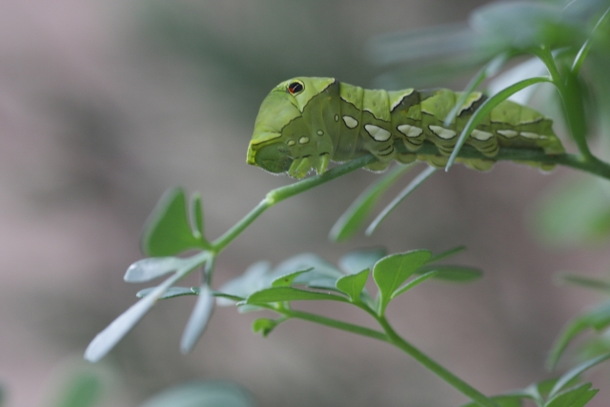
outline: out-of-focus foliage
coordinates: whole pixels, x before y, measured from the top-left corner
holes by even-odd
[[[156,395],[141,405],[140,407],[255,407],[256,405],[252,397],[247,390],[242,387],[230,382],[218,381],[197,381],[179,385],[164,391]]]
[[[567,180],[546,193],[544,201],[540,202],[534,217],[535,224],[534,231],[547,242],[558,245],[577,245],[607,242],[607,238],[610,234],[610,185],[607,180],[585,178],[581,176],[571,181]]]

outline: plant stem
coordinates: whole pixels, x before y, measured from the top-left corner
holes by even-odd
[[[297,318],[305,320],[349,332],[379,340],[386,342],[389,342],[387,336],[382,332],[365,327],[318,315],[291,309],[285,309],[280,311],[274,309],[274,311],[279,312],[286,316]]]
[[[334,168],[322,174],[310,177],[296,182],[292,184],[274,189],[268,192],[263,200],[244,217],[220,237],[211,244],[216,253],[220,252],[238,236],[267,209],[288,198],[301,193],[360,168],[376,160],[372,155],[365,155]]]
[[[585,137],[586,133],[586,121],[583,96],[579,88],[578,80],[574,71],[565,67],[562,74],[549,47],[543,46],[533,52],[545,65],[558,92],[563,114],[567,127],[581,154],[584,161],[598,161],[591,152]]]
[[[527,162],[546,164],[555,164],[565,166],[605,178],[610,180],[610,164],[592,156],[588,159],[571,154],[564,154],[548,155],[542,149],[538,150],[527,150],[515,148],[506,148],[502,147],[500,151],[493,159],[495,161],[504,161]],[[489,158],[484,156],[471,146],[466,145],[461,148],[458,158]],[[424,143],[418,151],[418,154],[439,154],[435,146],[430,143]],[[402,153],[403,151],[400,147],[396,149]]]
[[[383,328],[387,336],[387,341],[396,346],[434,373],[457,390],[481,406],[486,407],[498,407],[495,403],[476,389],[467,383],[412,345],[397,334],[388,322],[384,316],[376,318]]]
[[[365,306],[360,307],[376,319],[385,332],[380,332],[369,328],[310,313],[286,308],[281,310],[271,308],[273,311],[278,312],[287,317],[298,318],[333,328],[383,341],[396,346],[453,387],[473,401],[484,407],[498,407],[495,403],[483,394],[412,345],[395,332],[385,317],[379,316],[372,310]]]

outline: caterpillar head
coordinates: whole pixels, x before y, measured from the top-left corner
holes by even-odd
[[[318,153],[321,141],[313,142],[319,139],[315,137],[308,122],[302,118],[306,108],[311,109],[310,102],[335,82],[334,78],[321,78],[299,77],[284,81],[271,90],[262,103],[257,117],[255,121],[253,135],[250,141],[247,154],[247,163],[258,166],[272,173],[280,173],[287,172],[291,177],[302,178],[313,168],[319,173],[324,172],[330,159],[330,153],[322,155]]]

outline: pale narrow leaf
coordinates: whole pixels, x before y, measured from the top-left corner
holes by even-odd
[[[184,264],[184,260],[176,257],[153,257],[142,259],[130,265],[125,274],[124,279],[127,282],[133,283],[146,282],[177,270]]]
[[[161,297],[173,282],[174,278],[170,278],[160,285],[148,295],[140,300],[129,308],[117,318],[94,338],[87,348],[84,355],[85,359],[93,362],[97,362],[105,356],[144,316],[155,304],[157,300]]]
[[[205,330],[210,319],[214,309],[215,299],[208,285],[203,284],[200,288],[198,298],[183,334],[181,341],[180,349],[183,354],[189,353],[194,347]]]

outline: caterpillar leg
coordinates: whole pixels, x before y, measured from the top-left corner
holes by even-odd
[[[369,152],[378,159],[364,167],[370,171],[377,172],[381,172],[386,170],[395,157],[395,152],[394,147],[390,145],[389,147],[391,148],[390,152],[386,154],[380,154],[379,152],[373,151]]]

